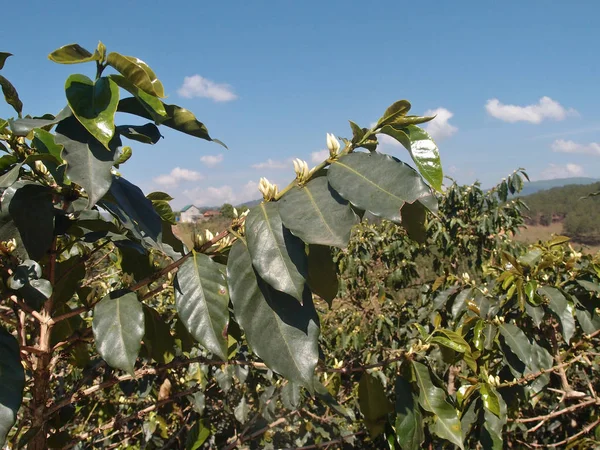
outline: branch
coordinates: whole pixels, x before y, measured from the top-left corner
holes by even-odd
[[[548,369],[545,369],[535,373],[529,374],[519,379],[516,379],[512,381],[499,384],[497,387],[501,388],[506,387],[514,386],[520,384],[533,380],[543,375],[568,366],[580,360],[584,355],[579,355],[567,362],[556,365]]]
[[[543,420],[547,420],[553,418],[569,413],[578,409],[586,407],[595,404],[600,404],[600,400],[596,399],[589,399],[589,400],[570,406],[558,411],[544,415],[534,417],[515,419],[508,419],[509,422],[524,423],[535,422]]]
[[[226,361],[212,360],[202,357],[197,357],[184,360],[175,360],[169,363],[155,367],[146,367],[136,370],[133,375],[128,374],[115,377],[111,379],[84,389],[80,389],[73,392],[47,409],[46,417],[49,417],[62,408],[106,388],[113,386],[121,382],[134,379],[148,375],[156,374],[162,371],[187,365],[196,362],[208,365],[245,365],[252,366],[259,369],[268,369],[264,363],[249,361],[238,361],[240,360]]]
[[[30,307],[25,303],[19,301],[15,295],[12,295],[8,298],[14,303],[22,310],[30,314],[37,320],[41,323],[46,323],[49,318],[44,318],[41,314]]]

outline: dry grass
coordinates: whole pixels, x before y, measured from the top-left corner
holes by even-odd
[[[553,235],[563,235],[563,223],[555,222],[548,226],[536,225],[524,227],[519,231],[515,237],[515,240],[528,244],[533,244],[539,241],[546,241],[551,239]],[[573,245],[577,250],[581,249],[587,253],[595,253],[600,251],[600,246],[592,246],[579,243],[573,241]]]

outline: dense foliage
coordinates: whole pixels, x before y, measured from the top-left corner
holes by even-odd
[[[162,102],[164,88],[152,70],[137,58],[108,53],[101,43],[93,53],[73,44],[54,51],[49,59],[62,64],[95,63],[95,81],[83,75],[71,75],[64,86],[68,106],[56,116],[24,117],[17,91],[7,79],[0,78],[5,98],[20,117],[0,122],[0,189],[0,269],[2,276],[0,323],[0,439],[13,448],[297,448],[398,448],[538,446],[590,446],[600,420],[597,414],[600,259],[579,254],[561,237],[525,249],[510,238],[523,223],[523,202],[507,198],[522,189],[524,172],[519,170],[491,190],[451,183],[441,195],[443,178],[437,146],[419,125],[433,118],[407,115],[411,106],[405,99],[392,104],[371,129],[351,123],[352,137],[341,141],[328,134],[329,157],[311,170],[303,160],[293,162],[297,178],[281,190],[262,178],[263,202],[243,214],[232,208],[226,229],[198,232],[184,246],[171,229],[176,220],[165,192],[144,193],[117,172],[133,154],[122,138],[150,145],[159,139],[161,125],[219,144],[191,112]],[[377,151],[377,134],[389,135],[405,146],[416,168]],[[116,111],[150,120],[146,125],[116,125]],[[9,55],[0,53],[0,70]]]

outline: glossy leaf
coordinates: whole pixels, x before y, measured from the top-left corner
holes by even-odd
[[[339,288],[339,283],[335,264],[333,260],[332,252],[330,247],[318,245],[310,245],[308,251],[308,275],[307,282],[312,292],[322,298],[331,306],[333,300],[337,295]]]
[[[432,137],[423,129],[415,125],[410,125],[404,128],[411,142],[409,150],[412,158],[420,173],[433,188],[441,192],[443,177],[443,173],[440,158],[439,150]]]
[[[563,338],[569,343],[575,331],[574,307],[558,289],[550,286],[544,286],[539,289],[540,293],[548,297],[549,301],[548,307],[555,313],[561,323]]]
[[[310,291],[305,288],[302,306],[293,298],[272,288],[256,275],[248,249],[242,240],[238,240],[231,249],[227,266],[227,276],[230,294],[236,318],[241,326],[252,349],[270,368],[292,381],[312,390],[314,379],[313,375],[318,359],[319,320],[312,302]]]
[[[143,125],[139,126],[131,125],[117,126],[116,131],[121,135],[129,139],[148,144],[155,144],[163,137],[155,124],[150,123]]]
[[[526,365],[530,372],[536,372],[551,367],[553,359],[547,351],[534,342],[530,342],[526,334],[516,326],[510,323],[504,323],[499,326],[500,332],[511,351]]]
[[[121,75],[112,74],[108,76],[120,87],[131,93],[135,97],[123,99],[119,103],[119,112],[122,106],[129,104],[130,111],[124,111],[154,120],[157,125],[169,118],[166,111],[165,106],[162,101],[158,98],[145,92],[137,87]],[[143,113],[138,115],[135,111]]]
[[[297,410],[300,405],[301,400],[301,396],[300,387],[297,383],[289,382],[282,387],[281,392],[281,399],[283,406],[287,409],[291,411]]]
[[[77,44],[70,44],[59,48],[48,55],[48,58],[54,62],[61,64],[72,64],[83,63],[93,61],[98,61],[101,59],[101,55],[95,50],[94,55],[84,48]]]
[[[204,124],[198,121],[194,115],[190,111],[175,105],[170,105],[164,104],[165,110],[169,118],[161,122],[161,124],[169,127],[186,134],[206,140],[215,142],[227,148],[221,141],[211,138]],[[118,109],[120,111],[140,116],[149,119],[153,118],[146,108],[135,98],[127,98],[120,101]]]
[[[36,128],[50,127],[73,115],[71,110],[68,106],[62,109],[54,118],[22,118],[12,121],[8,121],[12,132],[17,136],[26,137]]]
[[[69,106],[77,119],[89,132],[96,139],[109,149],[109,144],[115,132],[114,118],[119,100],[119,87],[110,78],[102,77],[94,82],[86,76],[78,74],[73,74],[66,80],[65,91]]]
[[[19,97],[18,93],[16,89],[11,82],[1,75],[0,76],[0,86],[4,95],[6,103],[13,107],[13,108],[20,116],[23,108],[23,104]]]
[[[107,57],[107,64],[113,67],[125,77],[130,82],[148,94],[159,97],[165,97],[163,86],[154,73],[145,62],[135,57],[125,56],[115,52],[110,52]]]
[[[113,177],[111,171],[117,155],[116,149],[120,144],[118,136],[111,142],[109,151],[82,126],[73,116],[59,123],[56,130],[55,143],[64,147],[62,157],[67,163],[66,175],[73,182],[84,188],[88,197],[88,207],[90,208],[94,205],[104,196],[111,186]]]
[[[419,389],[419,403],[425,410],[435,415],[436,419],[432,431],[440,437],[453,443],[464,450],[463,441],[462,430],[457,411],[446,401],[446,394],[444,391],[433,384],[429,370],[426,366],[413,360],[413,365],[415,376]]]
[[[412,203],[432,196],[430,189],[423,181],[417,172],[405,164],[386,155],[375,153],[353,153],[342,157],[332,163],[328,172],[328,180],[332,187],[344,198],[357,207],[369,211],[375,215],[386,218],[397,223],[401,222],[401,209],[407,202]]]
[[[399,100],[394,103],[387,108],[383,115],[379,120],[377,124],[377,128],[379,128],[392,123],[398,118],[406,115],[411,108],[410,102],[406,100]]]
[[[250,210],[245,223],[248,246],[254,267],[261,278],[277,290],[292,296],[301,302],[303,301],[306,279],[308,273],[307,260],[304,243],[283,226],[282,220],[278,210],[278,205],[274,203],[262,203]]]
[[[595,312],[590,313],[589,311],[580,308],[576,308],[575,313],[578,321],[584,333],[591,334],[597,331],[600,327],[600,316]]]
[[[349,241],[352,227],[358,223],[358,217],[349,206],[347,201],[340,197],[329,185],[326,177],[318,177],[301,187],[296,187],[281,198],[280,202],[279,211],[283,223],[293,234],[309,244],[317,244],[345,248]]]
[[[54,225],[54,208],[52,200],[52,192],[48,187],[25,181],[17,181],[3,192],[0,204],[0,241],[7,241],[14,238],[17,244],[14,255],[22,259],[29,259],[38,260],[42,258],[50,247],[53,239]]]
[[[218,266],[211,258],[204,254],[193,252],[191,257],[186,260],[180,267],[175,278],[175,297],[176,307],[179,317],[190,333],[200,344],[223,360],[227,361],[227,328],[229,317],[228,306],[229,298],[225,278]]]
[[[24,386],[25,384],[25,376],[20,356],[19,346],[15,338],[6,330],[0,325],[0,383],[3,387],[0,390],[0,447],[4,448],[6,438],[10,429],[16,421],[18,412],[21,405]]]
[[[396,377],[395,390],[396,397],[395,408],[396,417],[394,423],[395,425],[396,439],[402,450],[419,450],[424,440],[423,417],[418,405],[418,398],[412,391],[410,383],[400,376]]]
[[[145,330],[144,314],[142,305],[138,300],[135,292],[122,290],[111,292],[95,305],[94,309],[92,326],[97,350],[102,358],[112,367],[133,374],[135,362],[138,356]]]
[[[114,176],[109,190],[110,198],[103,199],[102,206],[111,212],[121,223],[126,228],[137,232],[142,237],[146,237],[150,239],[155,243],[160,243],[162,234],[162,222],[160,217],[155,210],[152,203],[143,193],[140,188],[121,177]]]
[[[58,167],[64,163],[61,155],[63,147],[60,145],[56,144],[54,135],[46,130],[37,127],[34,131],[34,138],[31,145],[34,146],[39,153],[50,156],[53,158],[44,160],[44,163],[50,173],[59,184],[64,183],[64,171],[62,174],[62,179]]]
[[[143,305],[144,317],[144,343],[148,350],[149,355],[159,364],[166,364],[172,361],[175,356],[175,350],[174,352],[175,342],[174,338],[170,332],[170,327],[159,314],[156,310],[146,305]]]

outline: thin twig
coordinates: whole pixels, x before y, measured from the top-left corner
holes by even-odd
[[[600,402],[596,399],[589,399],[589,400],[564,408],[560,410],[544,415],[533,417],[514,419],[507,419],[510,421],[518,423],[526,423],[549,419],[557,417],[588,406],[595,404],[600,404]]]

